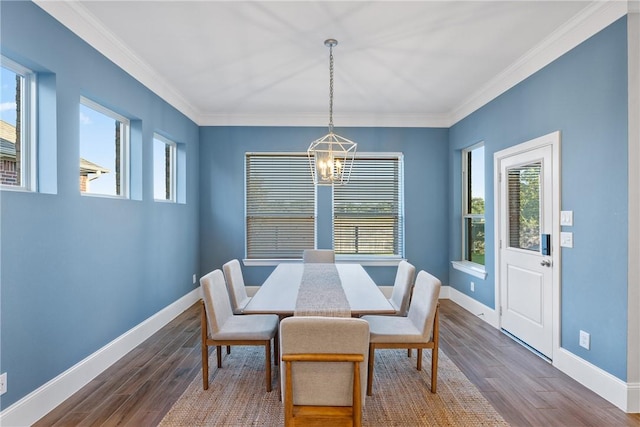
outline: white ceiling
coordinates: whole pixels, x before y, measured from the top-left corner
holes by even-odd
[[[626,2],[556,1],[165,1],[36,1],[41,7],[200,125],[324,125],[328,124],[329,52],[323,40],[334,37],[340,43],[334,49],[335,67],[334,122],[336,126],[449,126],[625,13]]]

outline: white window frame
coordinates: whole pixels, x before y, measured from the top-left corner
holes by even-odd
[[[398,164],[397,188],[398,194],[398,229],[396,237],[398,240],[398,252],[392,255],[386,254],[340,254],[336,251],[336,260],[344,262],[357,262],[364,265],[381,266],[392,266],[396,265],[404,258],[405,250],[405,229],[404,225],[405,221],[404,208],[404,157],[402,152],[360,152],[355,155],[354,163],[349,183],[345,184],[346,187],[355,185],[354,176],[354,172],[359,159],[386,159],[393,158],[397,160]],[[336,218],[335,205],[336,207],[335,193],[341,187],[334,187],[332,197],[332,236],[335,249],[335,222]]]
[[[21,96],[22,94],[20,123],[21,125],[20,134],[22,139],[21,144],[21,164],[20,185],[0,185],[1,190],[26,191],[37,191],[37,90],[37,74],[32,70],[16,62],[9,59],[4,56],[0,56],[0,60],[2,67],[8,69],[22,77]]]
[[[120,171],[120,185],[121,195],[111,195],[98,193],[84,192],[80,193],[85,196],[122,198],[126,199],[130,197],[130,141],[131,127],[129,119],[119,114],[88,98],[81,96],[79,103],[121,123],[120,135],[121,141],[120,160],[121,164]]]
[[[308,167],[308,157],[306,152],[301,153],[295,152],[247,152],[244,159],[245,165],[245,180],[244,189],[245,213],[244,217],[245,221],[245,257],[243,261],[244,265],[251,266],[269,266],[284,262],[300,262],[303,249],[316,247],[317,225],[317,190],[310,175]],[[246,167],[251,156],[259,157],[299,157],[300,164],[298,172],[302,182],[308,183],[311,193],[313,207],[307,214],[293,215],[297,218],[304,219],[306,215],[313,221],[313,229],[310,235],[310,240],[300,240],[296,246],[299,246],[299,254],[292,253],[287,257],[258,257],[251,254],[249,249],[250,243],[249,219],[250,214],[249,199],[249,172]],[[281,190],[290,191],[285,185]],[[276,165],[274,171],[280,170]]]
[[[157,140],[163,143],[170,148],[169,153],[169,169],[170,179],[169,186],[170,198],[157,199],[155,195],[155,162],[154,165],[154,178],[153,182],[154,190],[154,200],[161,202],[171,202],[175,203],[177,199],[176,191],[177,187],[177,143],[157,133],[154,133],[153,140],[153,155],[155,159],[155,141]]]
[[[453,268],[482,279],[485,279],[487,275],[485,265],[480,264],[467,259],[466,250],[468,241],[466,221],[476,219],[485,219],[486,214],[474,214],[470,213],[470,207],[468,203],[471,182],[469,178],[468,159],[472,152],[477,149],[486,146],[483,141],[463,149],[461,153],[462,159],[461,179],[462,183],[461,223],[461,260],[452,261]],[[486,242],[486,231],[485,233],[485,244]],[[483,165],[483,173],[485,168]]]

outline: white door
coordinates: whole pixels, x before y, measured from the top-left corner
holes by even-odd
[[[559,132],[495,153],[495,164],[498,174],[499,197],[497,197],[498,241],[497,265],[501,328],[508,332],[545,356],[552,360],[554,337],[554,304],[558,304],[554,271],[560,262],[558,240],[559,222],[553,212],[559,211],[557,204],[559,187],[553,183],[558,181],[558,169],[553,151],[558,152],[557,145],[554,150],[554,141],[559,145]]]

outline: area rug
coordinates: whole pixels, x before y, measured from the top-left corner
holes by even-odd
[[[376,352],[373,395],[366,398],[363,414],[363,426],[509,426],[474,386],[445,354],[441,349],[439,355],[437,394],[430,393],[430,350],[423,351],[423,371],[416,371],[415,350],[412,358],[408,358],[406,350],[381,350]],[[210,383],[208,391],[203,390],[201,374],[196,377],[162,420],[159,426],[283,426],[283,408],[279,396],[277,377],[278,367],[273,370],[273,392],[265,392],[264,375],[264,349],[259,347],[233,347],[231,354],[225,355],[222,369],[217,369],[214,354],[210,360]]]

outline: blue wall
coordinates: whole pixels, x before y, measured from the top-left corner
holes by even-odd
[[[55,100],[41,118],[45,122],[58,118],[50,127],[56,135],[41,135],[57,143],[57,168],[56,185],[45,185],[52,194],[6,191],[1,192],[1,371],[9,373],[8,392],[2,396],[2,409],[7,407],[195,288],[190,277],[198,271],[198,127],[191,121],[86,44],[31,2],[2,2],[1,27],[2,54],[47,74],[47,88],[55,91]],[[81,196],[79,189],[79,103],[81,95],[91,98],[134,120],[132,148],[135,165],[132,172],[134,200]],[[186,152],[186,203],[177,204],[153,202],[152,141],[154,131],[160,131],[182,144]]]
[[[327,128],[281,127],[202,127],[200,135],[201,144],[200,195],[201,274],[219,267],[231,258],[241,259],[245,256],[244,199],[244,153],[249,152],[271,152],[286,151],[305,152],[310,142],[325,134]],[[448,129],[385,128],[336,128],[337,133],[358,143],[358,152],[404,152],[405,197],[405,256],[419,269],[430,271],[445,283],[448,279],[448,239],[446,225],[449,221],[448,200]],[[396,267],[365,267],[379,285],[393,285]],[[264,281],[274,267],[243,267],[247,285],[258,285]],[[318,230],[318,234],[331,235],[331,223],[325,220],[325,227]],[[330,202],[330,197],[320,199]]]
[[[476,290],[472,297],[490,307],[494,307],[495,289],[493,162],[493,154],[500,150],[557,130],[561,131],[562,210],[574,210],[574,226],[565,230],[574,232],[574,248],[562,248],[561,307],[561,346],[623,380],[626,376],[627,324],[627,210],[628,166],[627,103],[627,42],[626,19],[624,17],[455,125],[450,130],[450,202],[454,215],[450,224],[450,260],[459,259],[461,252],[460,216],[461,190],[460,174],[462,149],[480,141],[485,143],[486,181],[486,259],[487,281],[482,281],[455,270],[450,269],[450,285],[469,295],[469,280],[476,281]],[[591,332],[591,350],[582,349],[578,343],[579,329]]]

